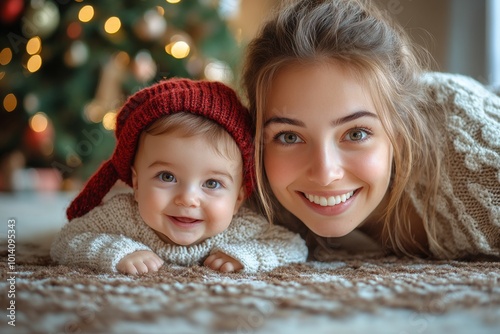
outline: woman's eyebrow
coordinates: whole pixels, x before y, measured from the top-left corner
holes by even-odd
[[[264,126],[265,127],[266,127],[270,124],[276,123],[281,124],[285,124],[298,126],[305,127],[305,123],[301,121],[295,119],[284,117],[280,117],[274,116],[265,121]]]
[[[331,121],[332,126],[337,126],[357,119],[363,117],[369,117],[378,119],[378,115],[374,113],[367,111],[358,111],[344,117]]]
[[[357,119],[363,117],[367,117],[378,118],[377,114],[367,111],[358,111],[353,113],[335,120],[331,121],[332,126],[337,126]],[[285,124],[303,127],[305,127],[305,123],[299,120],[294,119],[286,117],[282,117],[274,116],[265,121],[264,126],[265,128],[269,125],[274,123],[281,124]]]

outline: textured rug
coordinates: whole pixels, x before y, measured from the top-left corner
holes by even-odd
[[[163,266],[159,272],[136,277],[96,273],[87,269],[66,267],[54,264],[46,253],[35,248],[12,257],[2,245],[0,295],[3,314],[0,327],[0,333],[280,333],[438,333],[448,331],[455,333],[500,333],[500,262],[488,261],[429,261],[383,256],[379,254],[349,254],[340,252],[327,262],[311,262],[278,268],[271,272],[251,275],[237,273],[221,274],[202,267]]]

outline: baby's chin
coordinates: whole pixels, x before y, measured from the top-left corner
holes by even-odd
[[[170,237],[160,232],[155,230],[155,232],[161,240],[167,244],[177,246],[185,246],[185,247],[199,244],[203,242],[207,239],[209,239],[205,237],[203,238],[195,238],[197,237],[188,238]]]

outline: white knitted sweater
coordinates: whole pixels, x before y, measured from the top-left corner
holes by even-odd
[[[448,151],[437,201],[435,205],[438,222],[436,229],[438,243],[442,248],[430,245],[431,252],[438,258],[459,258],[477,254],[500,256],[500,98],[486,89],[483,85],[468,77],[441,73],[428,73],[423,79],[430,99],[434,100],[440,108],[436,112],[446,112],[446,122],[443,126],[442,140],[446,142]],[[413,203],[419,212],[422,212],[422,193],[415,191],[411,193]]]
[[[307,257],[307,248],[303,239],[283,227],[271,225],[261,216],[244,207],[236,214],[227,230],[198,244],[190,246],[182,246],[166,244],[157,235],[141,218],[137,204],[132,194],[118,194],[80,218],[74,219],[63,227],[52,244],[51,253],[52,259],[60,264],[91,267],[100,271],[117,272],[116,265],[126,255],[139,250],[148,250],[155,253],[168,263],[189,266],[201,264],[206,257],[213,253],[220,251],[238,260],[243,266],[243,272],[267,271],[284,264],[305,261]]]

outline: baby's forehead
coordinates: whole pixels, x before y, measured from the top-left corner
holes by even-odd
[[[241,170],[243,165],[243,161],[242,157],[241,152],[235,141],[229,136],[210,140],[206,141],[208,147],[212,150],[214,154],[224,158],[230,163],[237,164]],[[203,140],[207,140],[204,137]]]
[[[243,166],[243,159],[239,148],[236,143],[229,134],[226,136],[215,136],[198,133],[198,134],[187,133],[179,129],[176,130],[163,133],[155,134],[144,132],[141,135],[139,139],[139,145],[137,145],[137,151],[146,149],[147,148],[153,149],[152,152],[158,151],[162,145],[162,142],[167,143],[177,140],[196,141],[202,144],[202,147],[193,148],[188,151],[191,154],[199,154],[199,150],[208,150],[212,153],[214,157],[219,157],[225,159],[229,163],[233,163]]]

